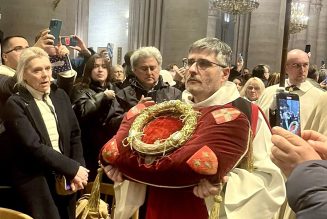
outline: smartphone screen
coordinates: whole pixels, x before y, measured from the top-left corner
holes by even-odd
[[[278,93],[276,97],[277,103],[277,125],[278,125],[291,132],[300,136],[301,135],[300,114],[300,105],[299,96],[296,94],[281,92],[283,93]]]
[[[77,41],[76,37],[72,36],[61,36],[60,39],[61,39],[61,43],[62,45],[71,46],[75,46],[77,45]]]
[[[54,41],[54,45],[57,45],[59,41],[59,37],[62,24],[62,21],[57,19],[52,19],[50,22],[49,28],[50,30],[50,34],[54,36],[55,37]]]

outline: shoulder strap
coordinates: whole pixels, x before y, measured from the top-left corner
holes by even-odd
[[[259,112],[259,108],[257,105],[250,102],[246,100],[241,97],[238,98],[232,102],[232,105],[237,108],[246,115],[248,119],[250,122],[252,132],[254,138],[256,131],[258,118]]]
[[[251,127],[253,135],[254,138],[255,136],[257,127],[259,112],[259,107],[255,104],[251,103],[252,112],[251,115]]]

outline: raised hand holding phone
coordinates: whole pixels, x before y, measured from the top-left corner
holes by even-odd
[[[54,40],[54,45],[57,46],[59,42],[59,37],[61,29],[62,23],[62,21],[58,19],[51,19],[49,27],[50,33],[52,35],[56,38]]]
[[[77,40],[76,36],[72,35],[70,36],[60,36],[60,40],[62,45],[69,46],[73,46],[71,47],[77,46],[78,41]]]
[[[280,126],[289,131],[300,136],[301,135],[300,114],[300,106],[299,97],[297,94],[285,92],[281,92],[276,94],[277,108],[277,125]]]

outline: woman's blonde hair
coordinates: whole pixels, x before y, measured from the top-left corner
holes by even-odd
[[[256,82],[259,86],[260,90],[258,92],[258,96],[260,97],[262,93],[265,89],[265,86],[263,82],[260,78],[254,77],[251,78],[247,81],[243,87],[240,92],[240,96],[242,97],[246,97],[246,92],[247,88],[252,82]]]
[[[49,58],[48,54],[42,49],[37,47],[31,47],[23,50],[19,59],[16,71],[17,80],[17,84],[25,85],[25,83],[23,79],[24,73],[24,72],[30,61],[36,58],[39,58],[44,57]]]

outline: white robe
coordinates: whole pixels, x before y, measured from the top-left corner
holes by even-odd
[[[313,86],[310,82],[306,81],[302,83],[299,85],[301,86],[297,86],[300,90],[290,92],[299,95],[300,105],[300,111],[301,131],[304,128],[313,109],[313,108],[319,99],[319,98],[324,92],[321,90]],[[258,100],[257,102],[265,114],[268,119],[269,117],[269,109],[276,109],[276,105],[275,101],[276,91],[279,87],[279,85],[274,85],[265,89],[265,90],[262,95]],[[287,79],[285,85],[286,83],[286,87],[291,85]]]
[[[230,174],[226,187],[223,208],[221,211],[220,219],[271,219],[278,210],[285,200],[286,194],[284,181],[279,168],[272,163],[269,156],[272,146],[271,137],[271,133],[261,112],[259,115],[256,133],[253,144],[254,171],[250,172],[244,169],[235,168]],[[125,219],[131,217],[132,213],[143,203],[144,199],[145,185],[134,183],[131,184],[126,180],[122,183],[130,185],[124,188],[122,185],[115,185],[115,191],[116,197],[124,197],[121,199],[117,200],[116,210],[121,209],[119,212],[115,212],[115,218]],[[195,107],[206,107],[216,105],[225,105],[240,97],[239,93],[234,83],[230,82],[226,82],[216,93],[204,101],[196,104],[190,100],[192,96],[188,91],[184,91],[182,95],[184,101]],[[210,203],[213,197],[209,197],[205,202]],[[209,211],[212,206],[208,206]],[[128,189],[128,195],[126,192]]]
[[[270,155],[272,145],[271,138],[271,133],[268,126],[265,121],[263,115],[259,113],[257,128],[255,137],[253,141],[254,172],[250,172],[244,169],[236,168],[230,172],[226,187],[223,208],[221,210],[220,219],[271,219],[278,210],[285,200],[286,196],[286,192],[283,177],[278,167],[271,162],[269,154]],[[234,83],[230,82],[226,82],[219,90],[206,100],[199,103],[193,103],[191,100],[191,94],[187,91],[183,91],[183,100],[195,107],[206,107],[216,105],[224,105],[231,102],[240,97],[239,93]],[[207,205],[211,201],[206,201]],[[208,209],[212,208],[208,205]]]
[[[327,104],[327,93],[323,93],[325,94],[321,95],[316,104],[309,117],[305,127],[303,128],[306,130],[314,130],[326,136],[327,136],[327,112],[326,108]]]

